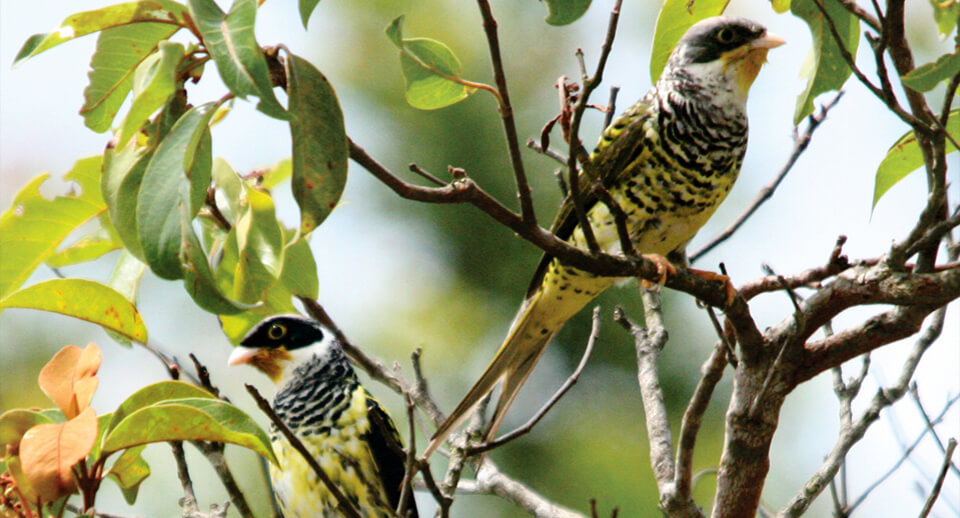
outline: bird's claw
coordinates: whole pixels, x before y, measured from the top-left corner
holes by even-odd
[[[641,284],[645,289],[652,290],[659,290],[665,283],[668,275],[676,275],[676,270],[670,261],[663,256],[658,254],[643,254],[642,257],[654,263],[657,269],[658,278],[655,283],[645,279],[641,279]]]

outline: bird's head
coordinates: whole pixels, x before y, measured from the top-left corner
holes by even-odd
[[[283,385],[297,367],[317,358],[322,361],[328,358],[341,357],[343,353],[333,333],[316,322],[298,315],[278,315],[267,318],[255,325],[234,349],[228,360],[229,365],[249,364],[264,373],[279,385]]]
[[[743,18],[718,16],[705,19],[690,27],[678,43],[668,60],[660,81],[674,90],[697,92],[711,96],[731,95],[741,105],[745,103],[748,90],[765,62],[768,51],[785,43],[783,38],[766,30],[761,24]]]

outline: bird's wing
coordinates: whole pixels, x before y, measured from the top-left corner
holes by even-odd
[[[642,151],[644,146],[644,122],[649,115],[652,96],[647,95],[632,106],[606,129],[591,157],[592,169],[599,174],[601,185],[608,187],[615,185],[623,174]],[[550,229],[559,239],[568,240],[579,223],[575,210],[572,194],[568,194],[561,205]],[[593,180],[582,170],[578,175],[578,189],[586,213],[599,201],[592,188]],[[548,254],[543,254],[527,292],[527,297],[538,289],[553,257]]]
[[[402,490],[401,485],[404,477],[406,457],[399,434],[392,420],[373,397],[367,396],[367,410],[370,427],[366,438],[375,463],[380,474],[383,485],[391,506],[395,509],[399,502]],[[410,492],[406,508],[407,516],[414,518],[419,516],[412,492]]]

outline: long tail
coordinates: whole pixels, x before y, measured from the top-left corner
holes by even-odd
[[[501,394],[489,428],[485,435],[486,440],[493,438],[502,422],[510,406],[559,326],[549,330],[540,317],[542,312],[540,306],[542,292],[538,290],[530,298],[526,300],[512,326],[505,341],[479,379],[448,418],[436,431],[424,453],[427,458],[440,446],[451,432],[458,427],[470,416],[481,399],[495,388],[498,383],[503,382]]]

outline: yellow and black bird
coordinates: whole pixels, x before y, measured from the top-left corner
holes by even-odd
[[[599,181],[627,216],[627,228],[634,248],[669,271],[666,254],[681,252],[725,198],[739,173],[747,142],[747,119],[745,109],[748,91],[766,59],[767,51],[784,43],[783,39],[748,19],[721,16],[703,20],[692,26],[678,42],[654,88],[606,129],[590,158],[598,179],[581,174],[579,194],[600,248],[611,254],[622,253],[614,217],[591,189]],[[546,255],[540,262],[523,303],[503,343],[485,372],[433,437],[424,454],[429,455],[470,414],[480,399],[501,383],[501,392],[486,438],[494,437],[509,407],[554,334],[586,304],[619,279],[592,275]],[[578,248],[588,249],[571,196],[566,197],[550,230]]]
[[[267,375],[279,386],[272,407],[280,419],[296,434],[332,481],[355,506],[363,518],[395,518],[401,494],[405,468],[405,456],[400,437],[389,415],[360,383],[341,346],[332,332],[316,322],[297,315],[280,315],[267,318],[254,326],[229,357],[229,365],[250,364]],[[271,439],[280,467],[271,465],[270,474],[275,494],[285,518],[340,517],[338,502],[300,454],[275,427],[271,429]],[[418,517],[410,487],[404,517]]]

